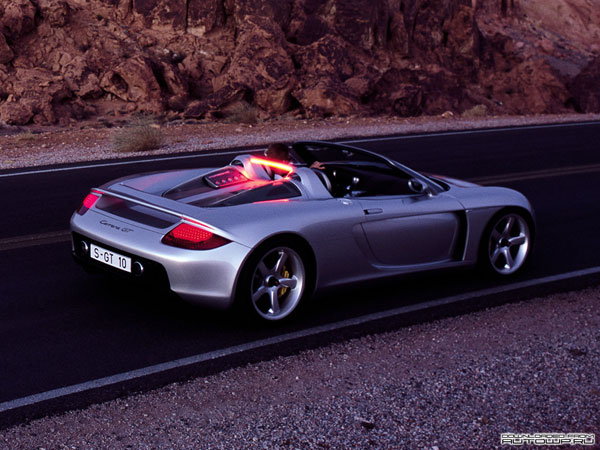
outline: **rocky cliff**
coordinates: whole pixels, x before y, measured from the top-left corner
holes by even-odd
[[[600,112],[600,0],[0,0],[0,120],[12,124],[67,124],[75,120],[141,112],[171,118],[221,118],[248,109],[260,119],[286,115],[315,118],[336,115],[394,114],[402,116],[435,115],[450,111],[462,113],[475,107],[493,114],[557,113],[567,111]]]

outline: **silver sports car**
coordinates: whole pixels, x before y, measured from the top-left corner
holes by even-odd
[[[115,180],[91,191],[71,219],[73,255],[84,266],[98,268],[134,279],[153,281],[162,280],[177,294],[187,300],[218,308],[227,308],[237,304],[261,319],[275,321],[286,318],[317,290],[360,281],[427,270],[479,264],[498,275],[512,275],[523,266],[532,248],[534,229],[533,211],[529,202],[522,194],[506,188],[481,186],[449,178],[421,174],[381,155],[349,146],[324,142],[300,142],[293,145],[291,164],[252,155],[239,155],[226,167],[179,170],[136,175]]]

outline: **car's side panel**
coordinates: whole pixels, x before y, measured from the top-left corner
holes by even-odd
[[[470,264],[476,263],[479,255],[479,248],[482,236],[489,222],[494,215],[504,207],[500,206],[494,206],[467,210],[466,213],[468,226],[467,230],[466,243],[464,255],[464,259],[465,263]]]
[[[385,196],[374,198],[360,198],[359,201],[364,210],[363,229],[378,264],[393,266],[409,266],[451,261],[456,253],[456,246],[462,231],[460,216],[463,210],[462,205],[451,196],[446,194],[431,196],[424,194],[401,196]]]
[[[482,236],[494,215],[504,208],[517,208],[528,212],[534,220],[532,206],[526,197],[520,193],[511,189],[499,187],[485,187],[481,186],[465,187],[452,186],[449,192],[465,207],[468,227],[464,259],[465,263],[471,264],[476,262],[479,254],[479,248]]]
[[[274,236],[285,234],[296,234],[308,242],[315,256],[316,261],[317,289],[332,282],[337,279],[345,277],[354,278],[366,273],[374,272],[375,268],[366,260],[364,252],[360,249],[353,228],[360,225],[362,210],[358,203],[350,199],[331,199],[305,201],[292,199],[288,202],[236,206],[236,217],[247,217],[245,222],[232,223],[230,230],[234,236],[246,234],[246,239],[254,242],[253,248]]]
[[[460,222],[457,214],[449,212],[447,213],[437,213],[418,216],[396,217],[364,223],[363,228],[371,248],[379,264],[395,266],[407,266],[448,261],[452,259],[455,252],[455,246],[458,239]]]
[[[511,189],[500,187],[487,187],[481,186],[465,188],[453,186],[449,192],[452,195],[463,205],[465,209],[472,209],[496,207],[518,207],[530,212],[533,211],[531,204],[524,195]]]

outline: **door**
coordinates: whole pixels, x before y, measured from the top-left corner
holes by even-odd
[[[464,239],[460,239],[466,233],[463,206],[455,199],[444,192],[433,196],[425,194],[390,196],[364,197],[359,199],[364,214],[362,225],[363,231],[377,264],[393,266],[408,266],[448,262],[463,254],[460,246],[464,246]]]

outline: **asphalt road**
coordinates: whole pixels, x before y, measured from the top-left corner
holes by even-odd
[[[328,294],[309,306],[303,315],[285,326],[263,328],[249,327],[226,313],[218,313],[187,305],[168,293],[153,291],[96,275],[88,275],[71,261],[70,243],[43,238],[67,229],[69,217],[91,187],[117,177],[132,173],[196,166],[216,166],[231,160],[230,154],[128,164],[24,174],[17,170],[0,172],[0,388],[0,403],[34,394],[276,335],[414,303],[495,286],[499,281],[480,279],[474,271],[453,272],[367,285]],[[507,186],[522,191],[531,201],[537,213],[538,234],[530,268],[515,280],[526,280],[600,265],[600,203],[597,198],[600,191],[600,124],[589,124],[441,134],[422,136],[362,140],[353,144],[383,153],[419,170]],[[42,233],[42,238],[36,245],[22,238]]]

